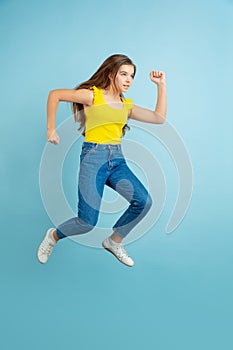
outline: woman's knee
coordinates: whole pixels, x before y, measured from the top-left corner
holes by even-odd
[[[152,205],[152,199],[150,195],[148,194],[144,196],[139,197],[141,198],[137,200],[136,200],[132,203],[131,204],[135,207],[137,207],[139,211],[145,211],[145,212],[149,211]]]
[[[148,194],[144,202],[144,207],[143,209],[147,211],[149,211],[151,207],[153,202],[152,203],[152,199],[150,195],[151,194]]]

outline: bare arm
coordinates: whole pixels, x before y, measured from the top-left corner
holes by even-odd
[[[86,89],[75,90],[69,89],[56,89],[58,90],[53,90],[49,92],[47,103],[47,140],[55,144],[59,143],[59,137],[56,132],[56,114],[59,101],[70,102],[74,102],[82,104],[88,106],[92,106],[93,96],[93,91]]]
[[[157,101],[156,106],[154,111],[147,109],[134,105],[131,111],[130,118],[133,119],[144,122],[156,124],[160,124],[164,123],[166,116],[167,111],[166,100],[166,88],[165,73],[160,71],[152,71],[150,74],[151,81],[157,84],[158,92]]]

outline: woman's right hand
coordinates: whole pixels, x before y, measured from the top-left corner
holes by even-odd
[[[59,144],[60,140],[60,138],[56,131],[57,130],[48,130],[47,133],[47,141],[52,143],[55,144]]]

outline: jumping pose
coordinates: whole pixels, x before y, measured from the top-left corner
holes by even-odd
[[[55,228],[48,229],[38,250],[37,257],[41,263],[46,263],[53,249],[58,241],[68,236],[84,234],[92,230],[97,222],[105,184],[120,194],[128,201],[129,206],[114,225],[112,234],[102,242],[102,246],[111,253],[121,262],[130,267],[134,265],[134,261],[128,255],[124,248],[122,241],[148,212],[152,204],[151,197],[146,189],[127,165],[121,147],[121,139],[128,127],[127,122],[128,118],[144,122],[156,124],[164,123],[166,116],[166,84],[164,72],[156,70],[150,72],[150,80],[157,85],[157,103],[154,111],[134,105],[131,99],[125,98],[123,93],[128,91],[135,77],[136,68],[133,62],[125,55],[116,54],[107,58],[89,80],[82,83],[74,89],[59,89],[50,91],[47,103],[47,140],[55,145],[59,143],[59,136],[56,131],[56,111],[60,101],[71,102],[75,121],[79,122],[79,130],[82,130],[84,137],[80,159],[78,190],[78,211],[77,216],[69,219]]]

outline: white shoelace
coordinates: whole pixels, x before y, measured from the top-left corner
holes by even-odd
[[[116,255],[120,258],[129,258],[129,257],[124,248],[122,245],[119,245],[116,249]]]
[[[49,241],[47,237],[46,236],[42,243],[40,249],[42,252],[48,256],[50,255],[54,246],[55,245],[50,242]]]

